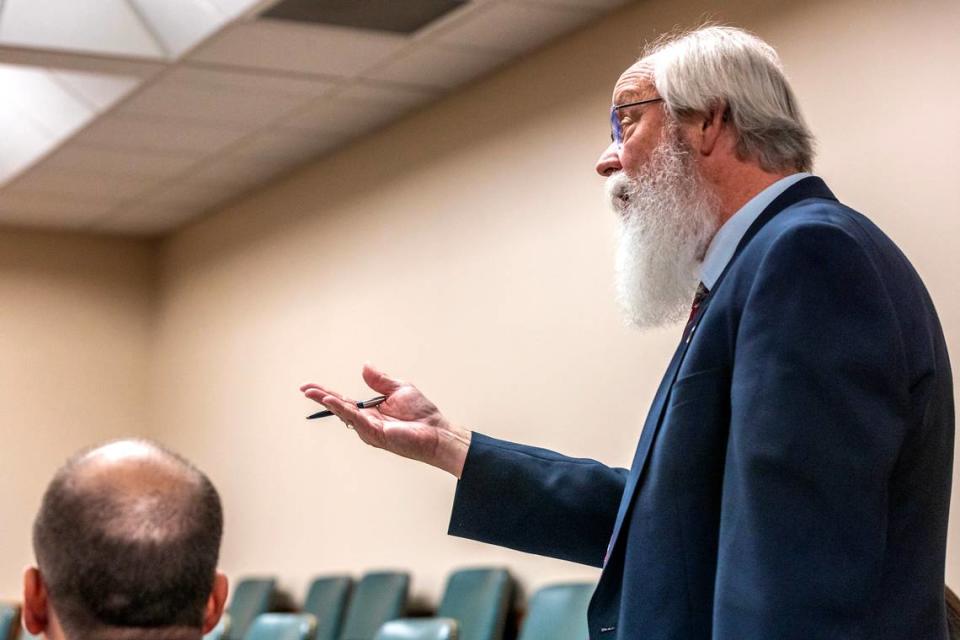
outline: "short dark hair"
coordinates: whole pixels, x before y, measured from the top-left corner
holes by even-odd
[[[147,441],[133,441],[134,446],[144,447],[165,470],[162,481],[139,489],[111,479],[90,484],[81,478],[95,448],[74,456],[59,470],[47,488],[33,528],[33,544],[40,572],[63,629],[71,640],[100,636],[108,628],[139,628],[144,630],[177,627],[202,628],[205,604],[213,588],[223,525],[222,507],[218,493],[206,475],[179,455]]]

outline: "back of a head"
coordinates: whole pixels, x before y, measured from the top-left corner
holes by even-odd
[[[147,441],[118,441],[77,455],[60,469],[48,487],[34,525],[33,542],[39,568],[52,605],[69,640],[199,637],[206,603],[213,587],[222,531],[222,510],[218,493],[205,475],[179,456]]]
[[[691,31],[662,37],[647,48],[641,59],[651,64],[654,84],[674,118],[709,112],[722,103],[738,134],[737,154],[741,160],[753,159],[766,171],[811,171],[813,161],[813,141],[775,50],[764,41],[744,30],[725,26],[707,26]]]

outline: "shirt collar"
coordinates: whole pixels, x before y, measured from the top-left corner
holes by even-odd
[[[771,202],[796,182],[811,176],[809,173],[799,172],[783,178],[772,184],[756,195],[727,220],[716,233],[707,250],[700,271],[701,280],[708,290],[712,290],[720,276],[734,254],[741,240],[751,225]]]

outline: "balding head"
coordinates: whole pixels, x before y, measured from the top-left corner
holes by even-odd
[[[200,637],[204,624],[205,608],[213,590],[222,528],[222,512],[218,494],[205,475],[181,457],[148,441],[125,439],[77,454],[59,470],[48,487],[34,525],[34,547],[43,583],[67,639],[116,637],[120,638]]]

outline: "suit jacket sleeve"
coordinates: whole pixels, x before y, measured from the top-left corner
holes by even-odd
[[[869,623],[873,586],[877,585],[887,538],[888,481],[903,440],[908,390],[902,342],[890,296],[875,264],[876,252],[867,239],[833,223],[818,222],[790,227],[769,246],[746,297],[736,337],[731,393],[731,419],[723,485],[714,614],[714,638],[774,638],[784,628],[792,628],[797,638],[858,638]]]
[[[594,460],[571,458],[543,449],[511,443],[474,433],[456,493],[449,529],[450,534],[519,550],[599,567],[602,563],[625,484],[626,470],[611,468]]]

